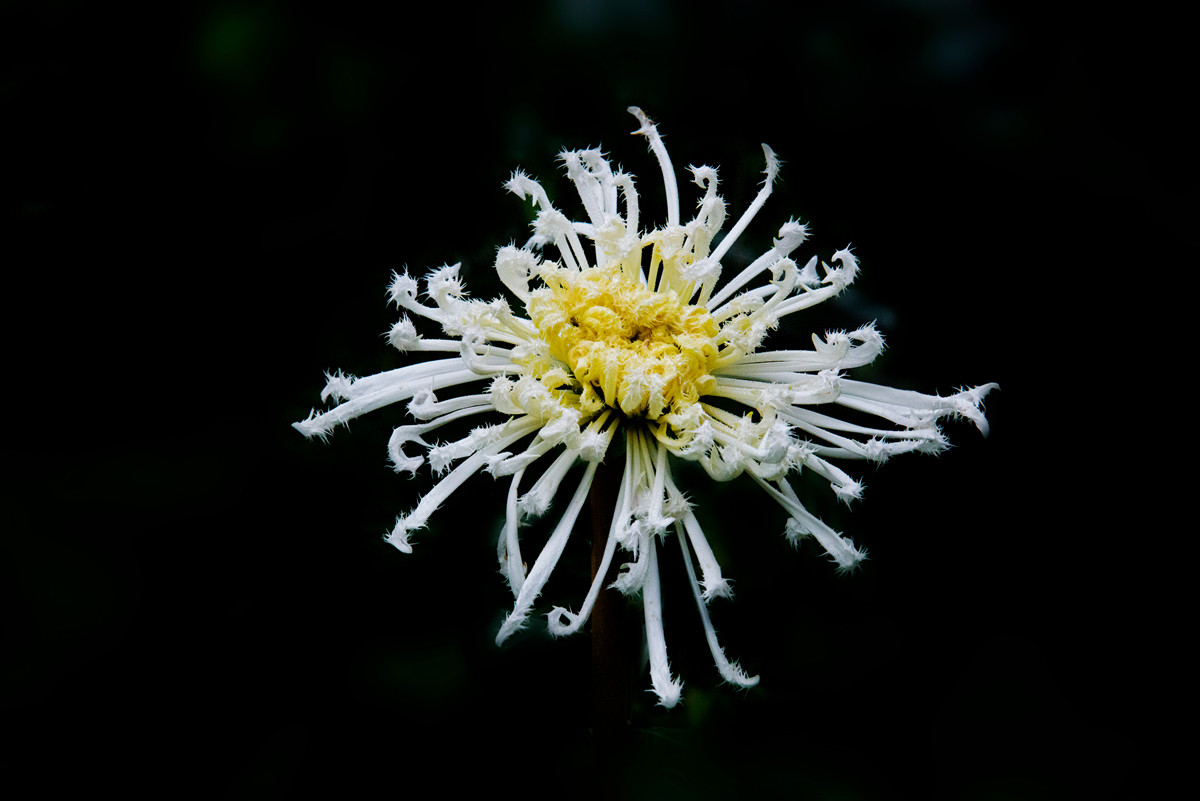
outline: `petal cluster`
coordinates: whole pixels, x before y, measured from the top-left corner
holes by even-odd
[[[836,296],[855,280],[859,262],[847,247],[824,262],[813,256],[801,266],[791,255],[807,238],[806,226],[792,219],[780,226],[768,250],[728,278],[722,260],[767,202],[780,162],[764,144],[765,174],[760,191],[729,228],[715,168],[690,168],[699,196],[694,217],[683,222],[675,171],[657,128],[638,108],[630,108],[659,165],[667,198],[666,224],[642,233],[634,177],[615,168],[598,149],[564,152],[561,157],[585,214],[576,221],[554,207],[540,183],[518,172],[506,187],[535,208],[532,234],[524,244],[499,248],[494,269],[522,310],[502,298],[484,302],[467,296],[457,265],[440,267],[418,281],[406,272],[395,275],[388,294],[403,313],[387,338],[401,352],[445,354],[369,377],[330,375],[321,399],[335,405],[293,425],[305,435],[324,438],[339,424],[381,407],[404,402],[415,422],[395,428],[387,447],[395,470],[415,473],[426,461],[437,480],[412,511],[399,517],[386,540],[406,554],[434,511],[481,470],[508,481],[505,522],[497,542],[498,561],[515,600],[496,637],[499,644],[524,625],[570,538],[601,461],[624,462],[603,562],[576,612],[557,606],[548,613],[548,628],[555,636],[575,633],[587,620],[614,559],[624,560],[614,588],[643,600],[652,689],[665,707],[677,703],[683,683],[668,668],[658,570],[659,550],[675,549],[683,562],[720,676],[745,688],[759,682],[725,657],[708,614],[708,602],[731,593],[707,539],[671,469],[676,460],[697,462],[712,479],[725,482],[746,473],[784,511],[788,539],[814,538],[842,571],[856,567],[866,552],[805,509],[789,479],[806,468],[828,481],[834,494],[847,503],[861,496],[862,484],[838,465],[849,460],[879,462],[908,451],[937,453],[948,445],[938,423],[963,416],[988,433],[981,402],[994,383],[939,397],[852,380],[847,372],[875,360],[885,343],[873,326],[812,337],[812,350],[763,350],[763,341],[783,318]],[[569,497],[547,541],[531,564],[522,555],[521,527],[561,497]],[[479,422],[464,438],[433,441],[433,431],[470,416]],[[419,317],[441,328],[441,338],[425,338],[414,323]],[[568,480],[576,464],[583,475]]]

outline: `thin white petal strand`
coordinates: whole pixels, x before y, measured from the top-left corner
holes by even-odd
[[[567,174],[574,184],[586,212],[593,226],[600,227],[605,223],[604,195],[604,189],[599,180],[583,166],[580,151],[565,151],[559,156],[567,168]]]
[[[626,232],[634,237],[638,236],[639,212],[639,200],[632,175],[621,173],[614,177],[614,184],[620,188],[625,199],[626,208],[625,225]]]
[[[422,338],[404,349],[404,352],[451,352],[456,353],[460,352],[462,345],[462,339],[426,339]],[[472,343],[476,353],[482,355],[490,349],[493,354],[501,354],[501,350],[483,343]]]
[[[666,482],[669,476],[667,463],[668,455],[667,449],[649,437],[644,437],[643,441],[654,453],[653,482],[650,495],[651,502],[648,519],[656,532],[665,530],[670,524],[674,522],[674,518],[667,515],[664,510],[664,502],[666,498]]]
[[[536,518],[542,516],[548,509],[557,493],[560,483],[579,456],[579,451],[567,449],[542,473],[527,493],[518,500],[518,508],[523,515]]]
[[[492,395],[488,393],[482,393],[458,396],[441,401],[437,399],[435,393],[427,387],[423,387],[415,393],[407,406],[408,413],[418,420],[427,421],[461,409],[478,406],[492,406]]]
[[[677,678],[672,678],[668,661],[663,623],[661,594],[656,552],[655,537],[649,540],[646,556],[648,572],[643,587],[643,603],[645,619],[645,630],[650,662],[650,672],[652,689],[659,699],[658,704],[666,708],[672,708],[679,702],[683,682]]]
[[[532,252],[509,245],[498,249],[495,265],[495,269],[501,280],[513,295],[523,302],[527,302],[531,295],[529,284],[531,277],[537,273],[539,260]]]
[[[403,445],[411,441],[426,447],[430,446],[422,439],[423,435],[457,419],[494,410],[489,401],[451,412],[430,421],[412,425],[406,425],[395,428],[389,440],[388,451],[396,472],[407,471],[413,474],[424,461],[424,457],[410,457],[403,453]]]
[[[404,369],[360,379],[351,386],[352,391],[361,383],[387,375],[388,381],[372,382],[373,392],[355,392],[351,399],[328,411],[321,413],[313,412],[306,420],[293,423],[293,427],[307,436],[326,436],[338,425],[375,410],[410,398],[422,389],[435,390],[483,379],[480,375],[466,369],[450,369],[448,365],[462,366],[461,360],[456,359],[430,363],[440,365],[442,372],[428,371],[416,376],[401,374]]]
[[[632,133],[643,135],[647,138],[651,149],[658,161],[662,174],[666,196],[667,208],[667,227],[678,226],[680,220],[678,186],[671,161],[656,126],[640,108],[632,106],[627,109],[639,122],[641,127]]]
[[[420,501],[415,509],[408,515],[398,521],[391,537],[397,537],[407,544],[407,533],[425,526],[432,513],[469,478],[486,465],[487,457],[500,451],[522,438],[531,434],[539,427],[539,421],[527,417],[512,420],[502,425],[502,434],[490,444],[468,457],[430,490]]]
[[[730,305],[725,302],[732,298],[736,292],[761,273],[769,269],[781,256],[773,249],[761,255],[745,268],[736,276],[728,281],[720,290],[706,300],[704,304],[714,316],[717,316]]]
[[[626,460],[626,467],[623,473],[604,551],[591,585],[578,613],[574,613],[562,607],[555,607],[548,615],[548,629],[553,636],[565,636],[575,633],[589,617],[596,601],[604,587],[604,583],[611,565],[618,543],[617,533],[624,514],[628,507],[629,483],[629,455],[627,451]]]
[[[961,416],[969,418],[986,437],[988,431],[988,425],[981,408],[983,397],[991,390],[999,387],[994,383],[962,391],[948,398],[846,379],[842,384],[842,395],[837,402],[842,405],[879,416],[910,428],[922,427],[943,416]]]
[[[729,583],[723,576],[720,566],[694,513],[686,506],[686,502],[672,479],[668,475],[668,491],[677,498],[677,504],[682,504],[686,510],[680,517],[679,521],[691,542],[701,567],[704,590],[703,598],[706,603],[715,597],[732,597],[732,592]]]
[[[617,530],[619,544],[634,556],[635,561],[622,565],[622,571],[611,586],[626,595],[633,595],[642,590],[649,573],[648,545],[654,534],[656,528],[648,521],[650,504],[650,490],[653,483],[653,463],[642,431],[637,427],[628,427],[626,438],[626,448],[630,455],[626,470],[629,481],[628,510],[623,510],[621,526]]]
[[[719,673],[727,681],[745,688],[753,687],[759,683],[759,676],[749,676],[737,665],[730,662],[720,645],[695,573],[686,539],[678,524],[676,528],[685,567],[694,598],[704,627],[707,642]]]
[[[496,638],[497,645],[502,644],[508,637],[522,626],[528,615],[529,610],[556,566],[588,494],[597,467],[596,463],[587,463],[584,475],[571,500],[550,537],[521,586],[513,611],[501,626]]]
[[[761,209],[772,191],[774,182],[778,174],[779,161],[771,148],[764,143],[762,147],[766,162],[765,177],[762,187],[750,205],[713,252],[709,259],[715,262],[719,262]]]
[[[518,595],[525,578],[525,571],[520,551],[519,538],[520,515],[517,508],[517,501],[520,481],[524,473],[523,469],[516,472],[512,477],[506,499],[506,521],[498,540],[498,559],[500,563],[500,569],[510,587],[515,599]]]
[[[866,556],[866,552],[856,547],[852,541],[846,539],[802,506],[789,484],[785,480],[772,484],[754,475],[755,480],[783,507],[798,525],[801,532],[813,536],[822,546],[843,571],[853,570]]]
[[[838,431],[882,438],[889,437],[904,439],[919,439],[932,437],[937,428],[932,425],[922,428],[889,429],[870,427],[841,420],[806,407],[790,407],[779,410],[791,423],[824,437],[828,431]]]
[[[852,501],[860,498],[863,490],[863,485],[844,471],[817,455],[809,454],[803,460],[804,465],[830,482],[831,487],[839,499],[848,505]]]
[[[416,383],[428,378],[461,370],[463,366],[459,358],[451,358],[423,362],[367,376],[353,380],[341,395],[346,399],[353,400],[373,395],[381,391]]]

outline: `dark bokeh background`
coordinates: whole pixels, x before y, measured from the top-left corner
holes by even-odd
[[[383,296],[392,269],[460,262],[477,297],[500,291],[490,271],[495,247],[525,236],[529,211],[500,185],[518,165],[569,198],[554,157],[561,148],[600,145],[641,180],[643,220],[662,220],[656,166],[624,108],[639,104],[661,125],[676,165],[719,164],[732,215],[754,196],[764,140],[786,161],[775,195],[743,240],[751,257],[790,215],[813,223],[805,256],[854,244],[863,272],[852,293],[812,315],[788,318],[774,345],[876,318],[891,346],[868,377],[928,392],[998,380],[987,441],[966,424],[950,425],[951,452],[865,468],[866,498],[846,511],[819,484],[799,483],[813,507],[873,554],[856,576],[839,576],[811,545],[794,554],[782,537],[784,518],[750,482],[689,484],[738,598],[712,607],[725,647],[763,682],[746,694],[719,685],[673,554],[664,560],[668,649],[686,690],[676,711],[657,710],[639,677],[630,752],[602,770],[636,799],[726,795],[836,799],[1139,798],[1155,776],[1154,715],[1172,694],[1153,584],[1175,550],[1151,519],[1166,488],[1138,443],[1165,427],[1150,359],[1168,340],[1133,317],[1146,304],[1167,305],[1183,263],[1196,174],[1180,155],[1193,134],[1172,120],[1185,57],[1165,38],[1179,23],[1145,10],[1118,20],[1054,5],[898,0],[781,7],[747,1],[717,14],[687,2],[559,2],[468,9],[448,3],[400,14],[344,2],[310,12],[285,2],[203,3],[139,11],[65,1],[0,5],[5,370],[0,716],[9,744],[0,755],[0,783],[53,788],[74,781],[172,796],[179,788],[250,798],[482,787],[564,798],[597,786],[588,727],[588,637],[551,643],[540,623],[501,650],[491,640],[510,600],[494,564],[504,485],[479,477],[460,491],[406,558],[379,538],[430,482],[393,475],[383,447],[399,413],[379,412],[320,445],[289,428],[315,404],[328,368],[365,375],[403,362],[380,338],[395,319]],[[586,532],[578,533],[539,606],[576,605],[586,591]]]

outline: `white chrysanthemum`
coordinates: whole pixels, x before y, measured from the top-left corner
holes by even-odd
[[[656,127],[638,108],[631,108],[661,168],[667,199],[667,224],[641,234],[635,181],[596,150],[564,152],[561,157],[586,211],[586,221],[572,221],[553,206],[539,183],[517,172],[506,187],[538,209],[532,236],[523,247],[501,247],[494,267],[505,286],[526,308],[522,317],[504,300],[467,300],[456,265],[439,268],[425,277],[426,303],[419,300],[419,282],[406,273],[395,275],[389,295],[405,312],[388,337],[399,350],[453,354],[363,378],[331,375],[321,399],[336,398],[340,405],[293,425],[305,435],[325,437],[336,425],[386,405],[406,401],[416,423],[396,428],[387,447],[396,470],[415,472],[426,459],[440,479],[411,512],[399,518],[386,540],[408,554],[411,536],[469,478],[481,470],[508,479],[507,521],[497,543],[501,568],[516,600],[496,639],[499,644],[522,626],[566,545],[601,461],[618,432],[625,436],[624,467],[603,561],[578,613],[555,607],[547,616],[554,635],[576,632],[588,617],[619,547],[629,559],[614,586],[625,594],[642,593],[653,690],[664,707],[676,704],[682,684],[668,669],[659,590],[658,551],[674,533],[718,669],[725,680],[747,688],[758,682],[725,657],[705,608],[713,597],[731,594],[702,529],[671,472],[672,457],[696,462],[713,478],[724,482],[746,472],[787,514],[787,538],[813,537],[842,569],[852,569],[865,552],[805,509],[787,478],[805,467],[829,481],[834,493],[846,503],[860,496],[862,485],[833,463],[840,460],[882,460],[907,451],[939,452],[947,445],[937,423],[943,417],[966,416],[987,434],[981,402],[994,383],[942,398],[851,380],[843,372],[870,363],[883,349],[883,339],[872,326],[813,337],[813,350],[758,351],[767,333],[785,316],[832,298],[853,282],[859,265],[848,248],[834,252],[829,265],[813,257],[802,267],[789,256],[807,237],[805,226],[792,220],[781,226],[771,248],[722,285],[722,259],[768,199],[780,162],[765,144],[766,177],[755,199],[718,243],[726,212],[713,167],[691,168],[702,195],[695,218],[682,223],[675,173]],[[527,571],[518,533],[524,519],[545,514],[572,466],[581,460],[586,468],[547,543]],[[434,444],[425,438],[446,423],[481,414],[489,420],[458,441]],[[409,314],[440,324],[447,339],[421,338]],[[875,426],[846,422],[835,416],[839,406],[880,419]],[[465,386],[475,390],[439,399],[441,391]],[[542,256],[551,245],[558,259]]]

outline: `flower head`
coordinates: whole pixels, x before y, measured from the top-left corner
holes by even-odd
[[[577,613],[558,606],[548,613],[548,630],[557,635],[573,633],[586,621],[619,548],[626,562],[613,587],[643,599],[652,688],[664,706],[676,704],[682,686],[668,668],[659,590],[658,553],[672,538],[683,560],[718,670],[725,680],[747,688],[758,682],[725,657],[708,616],[707,602],[731,592],[699,523],[672,472],[673,460],[693,461],[718,482],[746,474],[787,514],[787,539],[814,538],[842,571],[853,569],[866,553],[805,509],[788,478],[805,467],[828,481],[836,496],[847,503],[859,497],[863,486],[835,463],[852,459],[879,462],[905,451],[938,452],[947,446],[937,422],[946,417],[966,417],[987,433],[981,402],[994,383],[941,397],[851,380],[845,372],[872,362],[885,343],[873,326],[812,337],[812,350],[760,350],[765,337],[785,317],[840,294],[857,277],[858,260],[848,248],[834,252],[828,264],[813,256],[802,267],[790,256],[808,237],[803,223],[784,222],[767,251],[724,282],[723,258],[766,203],[780,163],[765,144],[766,174],[759,193],[720,240],[727,212],[713,167],[691,168],[701,195],[694,218],[682,223],[675,171],[655,125],[638,108],[631,108],[662,172],[667,197],[666,224],[643,234],[634,176],[614,170],[600,150],[566,151],[561,157],[587,216],[574,222],[552,205],[540,184],[518,171],[506,187],[536,207],[533,234],[524,245],[499,248],[496,273],[526,313],[523,317],[504,300],[468,299],[456,264],[435,269],[420,282],[406,273],[394,275],[389,297],[403,311],[388,340],[401,351],[448,354],[368,377],[330,376],[322,396],[339,404],[293,425],[305,435],[326,437],[338,424],[381,407],[405,401],[415,423],[395,428],[387,447],[395,470],[415,473],[426,460],[439,479],[408,514],[399,517],[386,540],[406,554],[434,511],[480,470],[509,481],[506,520],[497,542],[500,567],[514,594],[514,606],[496,637],[499,644],[523,626],[570,537],[597,470],[619,434],[625,447],[612,450],[624,463],[604,559]],[[584,470],[544,547],[528,569],[521,555],[521,523],[546,512],[573,467],[581,462]],[[435,444],[425,438],[448,422],[481,417],[481,424],[460,440]],[[427,339],[417,332],[414,316],[440,325],[445,338]],[[873,425],[843,421],[838,410],[852,409]]]

